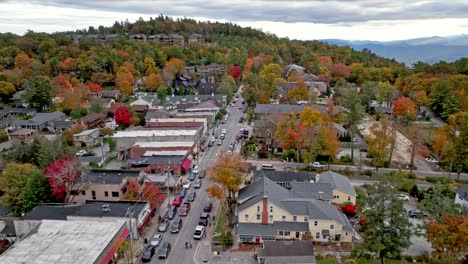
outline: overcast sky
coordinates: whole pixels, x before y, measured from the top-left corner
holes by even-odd
[[[204,21],[229,21],[245,26],[249,26],[292,39],[327,39],[332,38],[354,40],[395,40],[424,37],[468,34],[468,0],[295,0],[136,0],[123,1],[119,0],[0,0],[0,32],[24,33],[29,29],[40,32],[52,32],[79,29],[100,25],[111,26],[116,20],[123,21],[127,18],[131,23],[141,17],[145,19],[162,14],[175,17],[188,17]]]

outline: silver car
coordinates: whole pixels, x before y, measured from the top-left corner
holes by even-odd
[[[155,234],[150,243],[151,245],[151,246],[155,247],[159,246],[160,242],[162,241],[163,235],[162,233],[158,233],[156,234]]]

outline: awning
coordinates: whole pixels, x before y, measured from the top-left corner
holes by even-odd
[[[191,165],[192,161],[189,159],[185,159],[182,164],[181,166],[183,170],[188,171]]]
[[[144,229],[149,222],[151,218],[154,214],[155,209],[152,209],[147,215],[144,221],[138,228],[139,233],[142,234]]]
[[[104,258],[102,259],[100,263],[103,264],[109,264],[111,260],[112,260],[114,255],[117,251],[120,246],[127,238],[130,232],[128,229],[125,229],[122,233],[109,250],[106,254]]]

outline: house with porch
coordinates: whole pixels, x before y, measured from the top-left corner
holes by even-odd
[[[305,198],[294,192],[282,187],[271,180],[267,177],[261,177],[239,190],[238,204],[235,210],[236,232],[241,242],[246,243],[262,243],[267,240],[302,240],[303,236],[312,237],[313,241],[325,243],[331,241],[338,243],[348,243],[352,241],[354,232],[353,228],[346,216],[340,212],[335,206],[326,201],[310,198]]]
[[[74,135],[73,136],[74,145],[80,147],[85,147],[96,146],[100,141],[99,137],[100,133],[98,129],[89,129],[91,130],[86,130]]]
[[[61,121],[65,120],[65,114],[59,111],[48,113],[39,113],[35,114],[31,119],[25,120],[16,119],[12,121],[12,126],[17,129],[24,128],[37,130],[41,131],[46,130],[50,131],[54,131],[56,121]]]

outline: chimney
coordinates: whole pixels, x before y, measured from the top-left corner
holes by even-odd
[[[261,223],[264,224],[268,224],[268,198],[266,194],[265,194],[263,198],[263,208],[261,218]]]
[[[320,174],[316,174],[315,181],[317,183],[319,183],[320,179]]]
[[[324,192],[320,191],[318,192],[319,196],[319,200],[323,200],[324,198]]]

